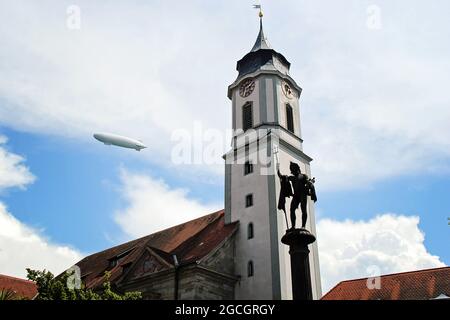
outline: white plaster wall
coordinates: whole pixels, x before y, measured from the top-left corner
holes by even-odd
[[[268,206],[268,191],[267,176],[259,174],[260,165],[255,164],[253,173],[248,175],[244,176],[244,164],[233,164],[231,167],[231,211],[232,221],[240,220],[240,227],[236,236],[236,257],[235,261],[236,273],[241,276],[241,281],[237,286],[235,291],[236,299],[272,299],[272,275],[270,259],[271,255],[270,248],[270,228]],[[249,260],[254,261],[254,276],[249,278],[247,275],[247,265]],[[248,193],[253,193],[253,207],[245,208],[245,198]],[[254,239],[247,239],[247,226],[251,221],[254,226]],[[251,153],[253,148],[249,148]]]
[[[275,131],[279,138],[287,142],[300,150],[302,150],[302,145],[301,141],[297,138],[293,136],[289,133],[282,130],[277,130]]]

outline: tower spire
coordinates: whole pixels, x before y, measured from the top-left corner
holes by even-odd
[[[259,9],[259,13],[258,13],[260,20],[260,29],[255,43],[251,51],[252,52],[259,51],[257,50],[264,49],[272,49],[265,36],[263,30],[263,24],[262,22],[263,14],[262,10],[261,5],[255,5],[253,6],[255,9]]]

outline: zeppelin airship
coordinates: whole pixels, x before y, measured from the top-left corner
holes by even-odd
[[[122,147],[126,148],[135,149],[136,151],[140,151],[142,149],[146,148],[146,147],[141,141],[134,139],[114,134],[108,133],[96,133],[93,135],[95,139],[102,142],[106,145],[113,145]]]

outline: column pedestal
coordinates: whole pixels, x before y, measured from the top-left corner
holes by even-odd
[[[309,252],[308,245],[316,241],[316,237],[307,230],[303,228],[298,229],[293,229],[287,230],[286,234],[282,237],[281,242],[289,246],[289,252],[291,260],[291,274],[292,282],[293,300],[313,300],[310,269],[309,258]]]

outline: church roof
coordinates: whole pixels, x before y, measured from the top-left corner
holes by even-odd
[[[81,270],[81,275],[83,283],[89,288],[95,288],[100,286],[103,282],[103,278],[105,271],[109,271],[111,274],[110,280],[112,284],[117,283],[121,280],[126,273],[146,252],[150,252],[160,260],[162,260],[166,266],[170,267],[174,266],[173,255],[176,254],[180,265],[198,261],[207,255],[221,244],[226,239],[234,233],[237,228],[237,222],[229,224],[225,224],[224,219],[224,210],[215,212],[193,220],[146,236],[108,249],[91,255],[85,258],[76,264]]]
[[[265,36],[263,31],[262,18],[260,18],[260,28],[259,33],[256,40],[251,52],[255,52],[262,49],[272,49]]]
[[[277,71],[288,76],[289,72],[290,64],[284,56],[273,49],[265,36],[263,29],[262,18],[260,18],[260,29],[256,40],[250,52],[247,53],[242,59],[237,62],[236,68],[239,73],[238,78],[239,79],[248,74],[258,70]]]
[[[380,277],[380,289],[369,289],[367,285],[368,278],[356,279],[354,280],[342,281],[321,298],[324,300],[426,300],[440,298],[450,295],[450,267],[437,268],[400,273],[384,275]]]
[[[11,290],[14,294],[14,298],[21,298],[32,299],[36,296],[37,292],[37,286],[34,282],[27,280],[23,279],[0,274],[0,291],[5,290]]]

